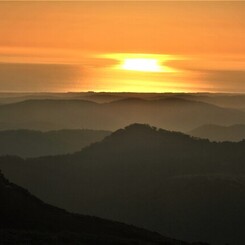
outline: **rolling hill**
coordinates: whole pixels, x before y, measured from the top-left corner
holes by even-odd
[[[240,141],[245,139],[245,125],[233,125],[229,126],[211,125],[204,125],[202,126],[197,128],[187,133],[189,134],[196,137],[204,138],[208,139],[212,141],[233,141],[235,142]]]
[[[245,241],[244,229],[245,225],[245,170],[244,166],[245,160],[244,150],[245,142],[234,143],[230,142],[216,143],[190,137],[181,133],[172,132],[140,124],[134,124],[122,129],[118,130],[103,140],[88,147],[77,153],[60,156],[46,157],[25,160],[17,157],[0,157],[0,167],[7,176],[39,197],[43,200],[74,212],[83,213],[128,223],[154,230],[171,237],[189,241],[206,241],[217,245],[227,243],[239,245],[243,245]]]
[[[107,103],[118,100],[122,99],[133,98],[139,98],[147,100],[156,100],[170,98],[177,98],[208,103],[211,104],[222,107],[229,108],[243,109],[245,105],[245,94],[225,93],[168,93],[144,93],[122,92],[68,92],[66,93],[0,93],[0,104],[6,104],[20,102],[27,100],[43,100],[47,99],[68,100],[86,100],[95,102],[100,103]]]
[[[23,130],[12,130],[8,131],[0,131],[0,155],[15,155],[23,157],[35,157],[47,155],[54,155],[72,153],[80,150],[84,147],[101,140],[105,137],[111,133],[108,131],[84,130],[63,130],[43,132],[39,131]]]
[[[245,95],[243,94],[223,93],[165,93],[161,94],[158,94],[150,98],[153,99],[174,98],[178,98],[185,99],[193,101],[197,101],[212,104],[220,107],[242,109],[245,105]]]
[[[31,100],[5,105],[0,105],[0,128],[1,130],[26,128],[24,129],[49,130],[87,128],[99,130],[115,130],[133,123],[146,123],[171,130],[188,131],[205,124],[222,124],[226,125],[237,124],[245,124],[245,113],[238,110],[224,108],[202,102],[194,101],[173,97],[155,100],[148,100],[134,97],[124,99],[110,102],[111,103],[98,103],[76,99],[70,100]]]

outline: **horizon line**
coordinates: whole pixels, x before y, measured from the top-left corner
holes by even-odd
[[[116,94],[128,93],[129,94],[230,94],[245,95],[245,92],[230,92],[226,91],[222,92],[200,91],[196,92],[187,91],[189,92],[183,91],[176,92],[168,91],[163,92],[149,91],[145,92],[129,91],[97,91],[90,90],[86,91],[0,91],[0,94],[44,94],[60,94],[79,93],[93,93],[97,94],[101,93]]]

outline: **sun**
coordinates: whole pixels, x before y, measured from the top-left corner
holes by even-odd
[[[122,69],[127,70],[137,71],[148,72],[161,72],[162,70],[162,68],[157,59],[149,58],[127,58],[125,59],[124,59],[122,64],[121,67]]]
[[[162,73],[169,73],[178,72],[177,70],[167,65],[167,62],[174,60],[182,60],[183,58],[178,56],[178,57],[173,55],[163,54],[154,54],[132,53],[110,53],[108,54],[104,54],[96,55],[95,57],[109,60],[113,63],[114,62],[115,64],[110,67],[111,70],[122,71],[126,72],[129,71],[128,74],[135,74],[130,72],[131,71],[135,72]]]

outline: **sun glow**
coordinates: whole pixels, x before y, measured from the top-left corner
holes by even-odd
[[[122,68],[122,69],[129,70],[137,71],[150,72],[160,72],[162,71],[162,67],[159,65],[158,60],[154,59],[146,58],[127,58],[123,61]]]
[[[164,72],[169,73],[176,72],[178,71],[164,64],[169,61],[182,59],[182,57],[177,57],[172,55],[152,54],[130,53],[112,53],[110,54],[105,54],[97,56],[97,58],[102,58],[110,60],[114,60],[114,61],[119,64],[116,64],[110,68],[123,71],[147,72],[149,73],[152,72],[159,73]]]
[[[184,85],[189,78],[185,78],[187,74],[182,71],[171,66],[172,62],[179,60],[185,60],[186,57],[166,54],[130,53],[109,53],[105,54],[95,54],[91,59],[95,64],[90,68],[95,80],[98,81],[96,91],[111,91],[140,92],[156,92],[183,91]]]

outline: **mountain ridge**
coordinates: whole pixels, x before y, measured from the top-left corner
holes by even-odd
[[[47,131],[45,132],[33,130],[19,129],[21,130],[14,130],[0,131],[0,155],[17,155],[23,157],[37,157],[45,155],[54,155],[65,154],[75,152],[90,144],[101,140],[112,132],[100,130],[101,131],[84,129],[64,130]]]
[[[215,244],[222,244],[227,243],[243,245],[245,240],[244,233],[241,229],[245,224],[245,215],[244,211],[245,199],[245,171],[244,166],[245,158],[244,154],[245,142],[231,143],[233,142],[218,143],[196,138],[180,133],[171,132],[146,125],[134,124],[122,129],[118,130],[101,141],[93,144],[76,153],[58,156],[25,159],[10,157],[0,157],[0,167],[6,175],[17,183],[29,189],[44,201],[77,213],[83,213],[141,226],[185,241],[205,241]]]
[[[224,126],[212,124],[207,124],[194,129],[188,132],[190,135],[201,138],[206,138],[212,141],[232,141],[236,142],[241,141],[245,139],[245,124],[236,124],[228,126]]]
[[[140,98],[129,98],[107,103],[99,103],[82,100],[33,100],[7,105],[0,105],[0,125],[4,123],[5,127],[12,124],[20,125],[28,125],[28,122],[43,122],[51,124],[49,130],[55,129],[68,128],[72,129],[77,128],[85,128],[109,130],[115,130],[126,126],[133,123],[145,123],[172,130],[184,131],[188,131],[202,124],[212,123],[219,124],[226,122],[227,125],[232,124],[245,123],[245,113],[235,109],[229,109],[206,103],[177,98],[166,98],[158,100],[148,100]],[[62,117],[65,113],[66,117]]]
[[[111,244],[115,243],[120,244],[134,244],[138,242],[141,244],[162,244],[177,245],[180,241],[164,237],[157,233],[148,231],[140,228],[113,221],[105,220],[95,217],[73,214],[69,213],[63,209],[52,206],[45,203],[31,194],[25,189],[8,181],[0,171],[0,194],[1,198],[0,209],[0,234],[4,234],[4,236],[0,238],[0,242],[11,243],[11,239],[16,239],[16,233],[19,243],[32,239],[31,244],[38,244],[41,242],[46,240],[45,244],[64,244],[70,243],[83,244]],[[182,242],[182,244],[188,245],[189,243]],[[25,237],[20,236],[23,233]],[[38,235],[34,234],[39,231]],[[45,231],[49,233],[41,233]],[[66,240],[62,241],[65,237]]]

